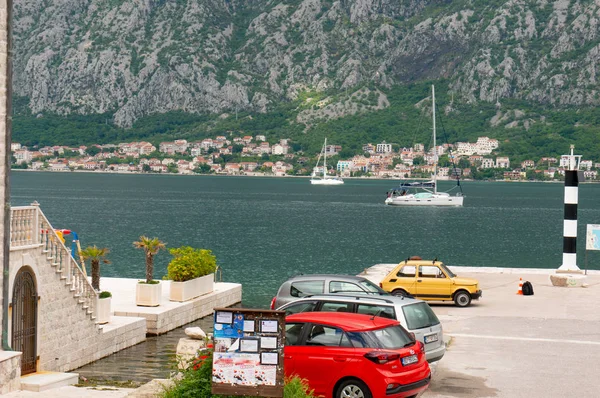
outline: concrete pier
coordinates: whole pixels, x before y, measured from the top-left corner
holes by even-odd
[[[162,289],[162,300],[158,307],[143,307],[135,305],[135,292],[138,279],[124,278],[101,278],[100,284],[103,290],[112,292],[110,322],[99,326],[101,330],[99,350],[85,349],[82,356],[91,358],[81,363],[86,364],[137,344],[146,340],[146,335],[159,335],[211,314],[214,307],[227,307],[241,302],[242,294],[242,284],[218,282],[214,284],[214,291],[186,302],[173,302],[169,300],[170,281],[161,281]],[[81,389],[70,390],[75,387],[60,387],[78,382],[78,373],[38,372],[15,380],[20,383],[21,390],[5,395],[15,397],[25,397],[43,393],[62,397],[77,396],[83,392],[88,396],[89,391]],[[113,391],[113,396],[124,396],[118,391]],[[15,354],[0,351],[1,354]]]
[[[598,396],[597,385],[593,377],[594,370],[600,368],[600,313],[597,309],[600,298],[600,271],[587,271],[587,287],[553,287],[548,276],[555,273],[554,269],[450,267],[460,277],[477,278],[484,295],[467,308],[459,308],[450,303],[428,302],[442,323],[445,337],[449,342],[444,358],[436,364],[430,388],[418,398],[544,397],[549,398]],[[367,269],[366,277],[377,283],[397,264],[379,264]],[[524,296],[516,294],[520,278],[533,284],[534,296]]]
[[[137,306],[135,302],[135,292],[138,279],[122,278],[101,278],[101,284],[102,290],[110,291],[113,296],[111,305],[114,319],[125,317],[144,318],[146,322],[146,335],[157,335],[162,334],[213,313],[214,307],[227,307],[242,301],[242,284],[221,282],[215,283],[213,292],[185,302],[174,302],[169,300],[169,293],[170,281],[161,281],[162,289],[162,300],[160,305],[156,307],[147,307]],[[111,320],[105,327],[116,321]]]

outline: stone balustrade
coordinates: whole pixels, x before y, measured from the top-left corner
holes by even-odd
[[[31,206],[11,207],[11,219],[10,250],[13,251],[29,249],[33,247],[41,247],[50,265],[54,267],[66,284],[70,285],[70,289],[89,314],[95,317],[95,310],[98,293],[93,288],[85,274],[71,254],[36,203]]]

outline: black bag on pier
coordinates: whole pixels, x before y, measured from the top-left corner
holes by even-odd
[[[533,295],[534,293],[532,284],[528,281],[525,281],[522,286],[522,291],[523,295]]]

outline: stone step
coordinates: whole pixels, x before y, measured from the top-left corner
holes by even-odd
[[[65,386],[73,385],[78,383],[79,375],[78,373],[41,372],[26,375],[21,377],[21,389],[27,391],[40,392]]]

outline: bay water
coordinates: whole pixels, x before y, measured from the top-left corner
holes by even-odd
[[[398,180],[347,179],[342,186],[312,186],[306,178],[280,178],[82,173],[13,172],[11,176],[11,205],[16,206],[38,202],[54,228],[72,229],[79,235],[82,247],[93,245],[109,248],[111,264],[102,265],[102,276],[145,278],[144,253],[132,245],[142,235],[161,238],[169,247],[189,246],[212,250],[222,271],[222,281],[243,283],[243,305],[247,307],[267,307],[282,281],[301,273],[342,273],[357,274],[376,263],[396,263],[410,256],[418,255],[427,259],[437,258],[449,265],[484,267],[558,268],[562,261],[563,198],[564,185],[557,183],[464,182],[465,207],[452,208],[430,207],[393,207],[384,205],[385,192],[398,185]],[[584,267],[585,241],[585,224],[600,224],[600,184],[582,184],[579,189],[579,219],[578,266]],[[155,257],[155,278],[161,279],[172,256],[164,250]],[[600,257],[589,253],[588,269],[598,269]],[[441,182],[440,190],[451,188],[451,183]]]
[[[386,192],[399,185],[397,180],[346,179],[343,186],[312,186],[307,178],[278,178],[82,173],[12,172],[11,177],[11,206],[22,206],[37,201],[54,228],[73,230],[78,234],[83,247],[94,245],[110,249],[109,264],[102,264],[101,276],[145,278],[144,253],[132,245],[142,235],[161,238],[170,248],[185,245],[212,250],[222,271],[222,281],[242,283],[244,307],[266,308],[283,280],[301,273],[357,273],[376,263],[396,263],[414,254],[429,259],[437,258],[452,266],[545,268],[556,269],[562,261],[563,204],[564,186],[559,183],[464,182],[465,207],[455,208],[384,206]],[[169,376],[179,338],[186,336],[181,327],[76,370],[82,376],[99,379],[146,381]],[[600,270],[600,255],[592,251],[585,256],[585,224],[600,224],[600,184],[582,184],[579,189],[578,266]],[[155,278],[162,278],[171,257],[167,251],[155,256]],[[211,331],[213,318],[208,317],[189,324]],[[440,190],[452,188],[452,183],[441,182]]]

